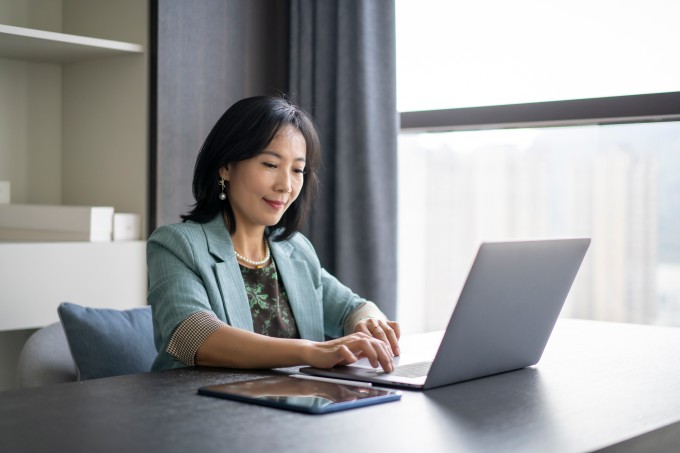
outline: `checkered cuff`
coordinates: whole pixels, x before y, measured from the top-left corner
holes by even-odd
[[[363,319],[372,318],[381,319],[387,322],[387,318],[373,302],[368,301],[356,308],[347,318],[344,324],[344,331],[346,336],[354,332],[354,328],[357,323]]]
[[[167,352],[186,365],[191,366],[195,366],[195,355],[202,343],[214,332],[220,327],[225,324],[216,317],[214,313],[207,311],[199,311],[189,316],[177,327],[173,333],[166,349]]]

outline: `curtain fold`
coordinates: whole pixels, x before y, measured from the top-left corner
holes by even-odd
[[[289,94],[291,99],[313,116],[319,128],[322,147],[322,165],[319,172],[320,190],[305,232],[313,243],[323,266],[358,294],[375,302],[392,320],[396,317],[397,175],[397,149],[398,117],[396,107],[396,68],[395,9],[394,0],[290,0]]]

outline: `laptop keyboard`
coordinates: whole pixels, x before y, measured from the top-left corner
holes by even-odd
[[[421,377],[427,375],[432,363],[431,361],[425,361],[404,365],[398,366],[388,375],[393,376],[414,378]]]

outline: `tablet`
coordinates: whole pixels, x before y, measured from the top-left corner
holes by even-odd
[[[229,399],[237,401],[256,404],[299,412],[314,414],[319,414],[333,412],[398,400],[402,397],[400,391],[370,387],[361,387],[345,384],[298,379],[287,376],[276,376],[252,380],[207,386],[199,388],[198,393],[202,395]]]

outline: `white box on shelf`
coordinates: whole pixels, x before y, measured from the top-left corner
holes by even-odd
[[[10,182],[8,181],[0,181],[0,203],[4,203],[5,204],[10,203]]]
[[[55,205],[5,204],[0,204],[0,240],[11,241],[78,241],[107,242],[112,240],[114,207],[67,206]]]
[[[113,241],[120,241],[141,240],[141,220],[139,214],[123,213],[114,213],[113,220]]]

